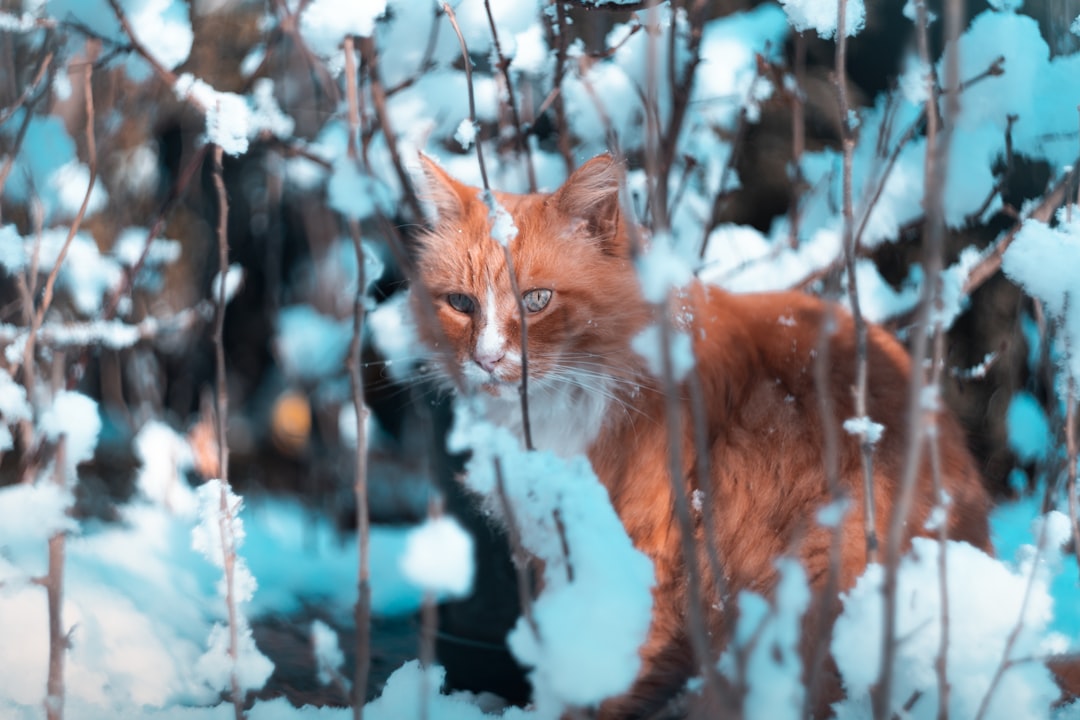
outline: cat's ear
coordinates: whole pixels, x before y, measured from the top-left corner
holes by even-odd
[[[604,153],[590,160],[577,169],[555,193],[553,199],[556,207],[560,213],[584,224],[586,230],[595,238],[606,243],[616,241],[620,209],[619,192],[623,169],[621,164],[609,153]]]
[[[421,197],[431,202],[434,208],[436,222],[452,222],[462,217],[466,205],[470,198],[476,195],[476,191],[454,179],[431,158],[420,151],[419,157],[426,181],[426,193],[422,193]]]

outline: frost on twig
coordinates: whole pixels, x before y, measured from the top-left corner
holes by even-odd
[[[210,688],[231,694],[241,693],[240,702],[246,692],[262,688],[273,670],[273,664],[256,647],[248,620],[241,608],[253,598],[257,583],[239,553],[245,535],[240,513],[242,501],[226,484],[218,480],[210,480],[198,489],[199,523],[192,531],[192,546],[209,560],[212,565],[224,573],[218,584],[219,596],[231,610],[227,622],[216,622],[208,639],[208,648],[195,667],[196,676]]]

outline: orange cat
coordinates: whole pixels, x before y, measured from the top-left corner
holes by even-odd
[[[630,341],[654,320],[654,311],[643,298],[618,197],[620,166],[605,154],[586,163],[552,194],[495,194],[518,228],[509,247],[527,316],[530,417],[534,446],[564,455],[586,453],[635,546],[654,560],[656,579],[652,625],[641,654],[643,667],[631,691],[600,708],[605,717],[644,717],[662,708],[697,673],[689,640],[687,578],[669,471],[667,405],[663,387]],[[703,583],[711,638],[727,638],[723,606],[742,589],[769,593],[777,580],[775,559],[792,554],[803,562],[811,585],[835,616],[837,597],[823,599],[833,530],[816,523],[817,510],[831,501],[824,456],[826,420],[821,417],[814,358],[829,307],[819,299],[796,293],[737,295],[695,282],[685,290],[680,315],[692,340],[705,413],[711,508],[715,550],[722,569],[725,597],[718,596],[703,545],[705,533],[700,511],[694,516],[698,571]],[[417,271],[433,302],[441,332],[420,330],[430,346],[445,341],[465,383],[487,401],[490,418],[521,432],[518,390],[522,369],[519,314],[502,248],[493,238],[489,213],[476,188],[465,186],[425,159],[439,222],[421,241]],[[878,327],[869,328],[869,417],[885,426],[873,456],[877,536],[885,537],[904,463],[910,358],[895,339]],[[988,549],[988,497],[957,421],[945,411],[938,417],[943,483],[950,497],[948,535]],[[858,439],[839,429],[838,481],[852,508],[842,521],[838,589],[850,588],[866,564],[862,471]],[[854,326],[846,310],[834,307],[827,380],[836,427],[854,415]],[[700,482],[688,387],[680,386],[682,487],[690,498]],[[924,525],[934,502],[929,464],[924,462],[907,528],[908,536],[929,534]]]

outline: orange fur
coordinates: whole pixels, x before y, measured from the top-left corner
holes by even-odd
[[[716,554],[722,567],[725,597],[718,597],[704,549],[704,522],[695,516],[696,564],[708,593],[702,603],[713,639],[726,637],[724,604],[742,590],[770,593],[778,576],[773,562],[784,553],[800,558],[830,624],[839,606],[835,594],[824,599],[832,530],[816,523],[817,510],[831,501],[824,458],[826,428],[832,422],[838,433],[838,482],[851,507],[840,525],[839,591],[851,587],[866,564],[861,457],[858,440],[838,427],[854,414],[854,324],[846,311],[800,293],[736,295],[695,282],[678,299],[693,346],[706,416],[708,477]],[[638,717],[658,710],[695,674],[687,628],[686,566],[680,546],[668,460],[668,419],[663,385],[630,347],[630,340],[654,319],[654,311],[642,298],[618,198],[619,167],[608,155],[587,162],[555,194],[495,195],[513,217],[519,233],[510,247],[520,290],[551,289],[550,303],[527,318],[530,397],[542,419],[545,388],[573,371],[578,384],[564,394],[546,422],[573,427],[634,544],[655,562],[654,620],[642,652],[643,669],[631,692],[602,706],[605,717]],[[459,184],[428,160],[426,169],[439,215],[437,226],[421,241],[418,276],[430,291],[442,332],[460,366],[491,398],[516,398],[520,325],[502,248],[490,238],[489,212],[476,189]],[[901,345],[880,327],[870,327],[868,416],[886,427],[874,453],[874,492],[878,537],[885,538],[909,442],[905,428],[911,360]],[[937,415],[944,487],[950,496],[948,535],[988,549],[988,497],[957,421],[946,411]],[[688,390],[681,385],[682,471],[678,484],[689,496],[699,483]],[[929,534],[924,526],[934,502],[930,464],[924,460],[918,474],[914,505],[906,525],[908,536]],[[823,327],[831,316],[826,383],[834,417],[823,419],[814,363]],[[607,410],[594,421],[573,398],[590,392],[582,378],[602,385]],[[492,375],[475,369],[478,341],[505,353]],[[558,452],[573,452],[534,420],[538,446]],[[476,300],[472,314],[455,309],[446,298],[458,292]],[[804,650],[813,647],[809,612]],[[440,340],[429,328],[424,338],[433,345]]]

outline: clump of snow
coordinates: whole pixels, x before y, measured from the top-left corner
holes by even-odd
[[[240,607],[252,600],[257,584],[239,551],[245,536],[240,513],[242,499],[220,480],[210,480],[197,490],[200,521],[192,531],[192,547],[203,555],[216,567],[226,572],[218,585],[219,596],[233,606],[235,627],[231,629],[226,622],[218,622],[211,628],[206,651],[196,664],[195,671],[197,677],[210,688],[223,691],[231,688],[234,677],[242,690],[260,689],[273,671],[273,664],[256,647],[247,618]],[[231,578],[227,575],[226,553],[231,562]],[[231,634],[236,634],[236,648],[231,647]]]
[[[340,648],[337,634],[331,627],[321,620],[314,620],[311,626],[312,647],[316,662],[318,680],[324,684],[328,684],[339,674],[339,669],[344,663],[344,655]]]
[[[409,532],[406,542],[405,552],[401,560],[401,568],[405,577],[429,594],[436,595],[444,594],[454,597],[466,596],[471,590],[474,572],[472,537],[450,516],[431,518]]]
[[[418,335],[416,321],[413,315],[409,299],[409,290],[395,294],[378,305],[366,317],[366,324],[376,348],[385,359],[384,366],[392,378],[402,380],[414,374],[414,363],[427,359],[428,354]]]
[[[469,118],[465,118],[460,123],[454,135],[454,138],[464,150],[468,150],[476,140],[477,130],[476,124]]]
[[[269,78],[259,78],[253,85],[250,101],[251,109],[250,134],[266,133],[277,138],[287,139],[292,136],[295,128],[295,120],[290,116],[284,113],[278,104],[274,94],[274,81]]]
[[[191,447],[186,438],[161,421],[153,420],[144,425],[135,437],[134,444],[135,453],[142,463],[136,482],[140,494],[151,502],[179,515],[190,517],[194,515],[197,505],[195,494],[186,481],[185,472],[194,466],[194,457]]]
[[[738,596],[739,618],[732,644],[720,659],[719,668],[728,678],[737,683],[745,681],[747,690],[743,710],[745,717],[778,720],[802,717],[802,708],[805,691],[802,681],[802,663],[799,648],[802,626],[801,619],[809,603],[810,594],[804,569],[799,561],[791,558],[781,558],[776,562],[780,575],[774,599],[771,603],[756,593],[745,591]]]
[[[838,3],[830,0],[780,0],[788,16],[792,26],[799,32],[815,30],[821,38],[835,38],[838,32],[839,16]],[[862,30],[865,24],[865,8],[863,0],[847,0],[845,11],[845,36],[853,36]]]
[[[146,228],[134,227],[124,228],[118,235],[111,251],[112,256],[127,268],[132,268],[143,254],[149,232]],[[149,250],[143,265],[153,267],[170,264],[180,258],[182,248],[179,241],[156,237],[151,241]]]
[[[329,206],[349,219],[362,220],[379,213],[390,214],[393,207],[393,196],[389,189],[382,181],[361,169],[356,161],[348,155],[344,155],[335,162],[327,187]]]
[[[25,388],[15,382],[7,370],[0,368],[0,454],[12,448],[13,442],[9,427],[18,422],[32,418],[32,412],[27,399]]]
[[[93,457],[101,427],[101,420],[99,415],[97,402],[85,395],[72,391],[61,391],[54,398],[50,406],[44,412],[39,422],[39,430],[52,440],[56,441],[63,437],[65,441],[65,460],[69,470],[69,477],[73,479],[75,466],[89,460]]]
[[[193,101],[206,116],[206,140],[219,146],[229,155],[241,155],[247,151],[250,137],[253,133],[252,112],[245,97],[232,93],[218,91],[202,80],[195,77],[189,73],[185,73],[178,77],[173,89],[179,99]]]
[[[654,324],[648,326],[631,340],[631,348],[646,360],[650,371],[655,376],[662,379],[665,375],[664,364],[664,347],[661,328]],[[666,350],[670,364],[672,378],[676,383],[684,380],[688,372],[694,367],[695,361],[691,339],[685,331],[672,329]]]
[[[440,720],[485,720],[492,717],[483,712],[469,693],[440,694],[446,675],[445,670],[439,666],[425,668],[415,659],[404,664],[389,677],[380,697],[367,704],[364,709],[364,717],[373,720],[398,720],[423,717],[425,708],[427,717]],[[512,710],[502,716],[506,720],[529,717],[527,713]]]
[[[891,715],[917,692],[919,700],[906,715],[919,718],[936,716],[938,689],[935,666],[941,631],[941,597],[938,576],[940,551],[946,550],[949,615],[946,672],[950,679],[949,714],[954,717],[974,717],[1002,658],[1010,635],[1021,622],[1009,658],[1037,657],[1053,649],[1047,645],[1046,628],[1052,614],[1053,600],[1047,591],[1045,566],[1014,571],[967,543],[948,541],[944,546],[933,540],[917,537],[899,567],[896,635],[902,639],[896,649]],[[881,664],[883,567],[873,564],[843,598],[844,609],[834,629],[832,648],[848,697],[835,707],[838,719],[869,717],[870,688],[878,681]],[[1059,692],[1046,665],[1039,662],[1021,662],[1008,669],[997,684],[987,718],[1043,717]],[[1032,572],[1036,572],[1029,598],[1024,599]]]
[[[225,274],[224,281],[224,288],[222,288],[222,278],[220,272],[214,275],[211,285],[211,298],[216,303],[221,297],[222,290],[224,290],[225,303],[228,304],[235,296],[242,284],[245,272],[243,267],[238,264],[234,263],[229,265]]]
[[[884,426],[880,423],[875,422],[867,416],[849,418],[844,421],[843,428],[847,433],[857,437],[862,441],[868,442],[874,446],[880,439],[884,431]]]
[[[1052,436],[1046,416],[1037,399],[1027,391],[1020,390],[1011,399],[1006,415],[1006,423],[1009,446],[1022,462],[1030,462],[1047,458],[1052,446]]]
[[[1026,220],[1002,258],[1002,269],[1009,278],[1019,285],[1030,295],[1042,301],[1048,314],[1062,324],[1057,340],[1063,347],[1063,356],[1067,371],[1073,378],[1080,378],[1080,299],[1077,298],[1075,268],[1080,267],[1080,207],[1072,206],[1059,210],[1055,227],[1036,220]]]
[[[358,2],[340,2],[340,0],[315,0],[305,6],[300,21],[300,32],[308,46],[313,52],[322,57],[328,58],[338,53],[346,36],[368,37],[373,34],[376,20],[386,11],[386,0],[362,0]]]
[[[36,539],[43,542],[57,532],[76,530],[75,521],[66,513],[74,501],[71,491],[47,480],[30,484],[21,483],[0,488],[0,511],[6,520],[0,526],[0,548],[18,544],[27,539]]]
[[[567,706],[590,706],[629,688],[641,665],[638,651],[651,621],[653,572],[651,561],[635,549],[586,458],[563,459],[548,451],[525,452],[512,432],[483,420],[471,402],[464,400],[458,403],[448,446],[452,451],[473,450],[465,481],[470,488],[485,498],[485,505],[505,522],[500,494],[505,495],[525,549],[544,562],[543,591],[532,607],[537,633],[523,617],[509,635],[508,642],[515,657],[529,668],[536,708],[540,716],[556,716]],[[501,462],[503,484],[500,490],[495,462]]]
[[[489,220],[491,227],[491,238],[504,247],[508,247],[511,242],[517,237],[518,231],[512,216],[498,200],[493,193],[488,190],[481,190],[480,199],[489,208]]]
[[[637,259],[637,273],[644,299],[653,304],[661,304],[666,302],[670,292],[686,286],[693,278],[693,270],[683,254],[676,249],[674,239],[668,234],[658,234],[652,238],[651,246]]]
[[[353,332],[351,319],[339,320],[323,315],[309,305],[303,304],[282,308],[278,314],[274,347],[278,358],[287,374],[292,377],[304,380],[315,380],[342,372]]]

